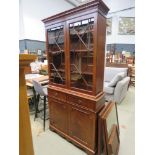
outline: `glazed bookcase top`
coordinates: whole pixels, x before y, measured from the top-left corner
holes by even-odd
[[[81,92],[86,94],[95,95],[95,96],[99,93],[103,92],[104,68],[105,43],[106,29],[106,18],[105,16],[109,10],[107,6],[100,0],[96,0],[67,11],[58,14],[45,19],[43,21],[45,25],[46,33],[46,48],[48,59],[49,86],[50,85],[59,87],[77,92]]]

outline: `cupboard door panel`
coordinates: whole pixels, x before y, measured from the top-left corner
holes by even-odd
[[[89,147],[93,148],[94,144],[95,123],[95,115],[89,112],[74,106],[71,106],[70,109],[70,132],[71,136],[82,143],[87,146],[91,146]]]
[[[53,100],[51,100],[50,105],[50,110],[51,120],[51,124],[56,127],[60,130],[66,133],[68,132],[68,108],[66,104],[62,102],[57,102]]]

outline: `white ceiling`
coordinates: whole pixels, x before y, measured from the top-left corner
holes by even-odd
[[[104,3],[109,7],[110,11],[108,12],[113,12],[125,9],[133,7],[135,7],[135,0],[103,0]]]
[[[111,13],[112,12],[113,12],[125,9],[132,7],[136,6],[135,5],[135,0],[103,0],[103,1],[109,8]],[[64,0],[68,3],[69,3],[75,7],[76,6],[78,6],[87,2],[91,1],[93,0]]]

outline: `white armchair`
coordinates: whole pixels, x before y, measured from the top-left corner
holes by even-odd
[[[112,100],[116,102],[117,103],[121,103],[124,98],[125,97],[127,92],[130,79],[131,78],[127,76],[128,68],[120,68],[110,67],[106,67],[105,70],[104,85],[105,99],[108,101]]]

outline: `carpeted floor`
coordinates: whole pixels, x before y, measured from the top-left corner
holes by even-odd
[[[39,118],[37,118],[34,122],[34,115],[32,114],[30,115],[33,141],[35,155],[86,155],[86,153],[81,150],[77,147],[67,141],[66,140],[55,133],[50,131],[48,125],[49,127],[49,122],[47,119],[46,124],[46,129],[44,133],[43,128],[43,122],[44,121]],[[119,155],[133,155],[135,154],[135,150],[134,131],[135,123],[134,125],[135,119],[135,89],[134,87],[130,87],[128,91],[127,95],[121,104],[118,105],[118,113],[120,128],[120,146]]]

